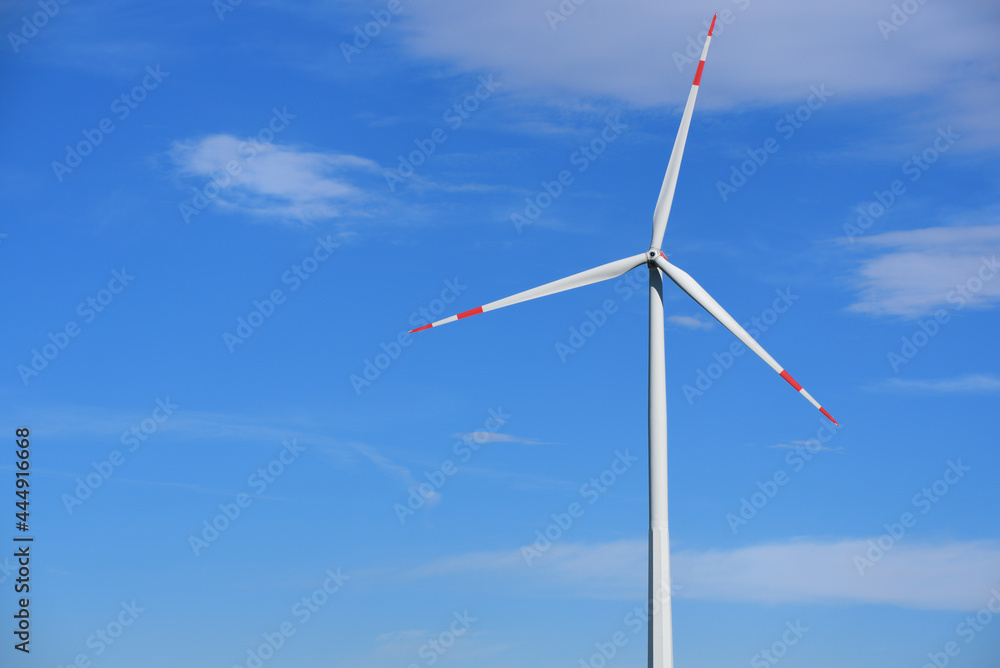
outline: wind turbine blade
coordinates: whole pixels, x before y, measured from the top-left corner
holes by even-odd
[[[471,316],[530,300],[617,277],[648,261],[646,252],[590,269],[516,294],[417,328],[409,331],[411,333],[435,327]]]
[[[653,216],[653,230],[651,248],[658,250],[661,246],[668,220],[691,119],[716,19],[717,16],[713,16],[693,82],[687,101],[663,181]]]
[[[840,425],[811,395],[796,382],[786,370],[753,339],[739,323],[734,319],[686,272],[668,262],[662,251],[656,258],[655,263],[670,279],[704,308],[711,315],[736,336],[762,359],[795,389],[835,424]]]

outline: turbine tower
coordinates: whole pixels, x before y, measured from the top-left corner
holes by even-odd
[[[648,662],[649,668],[673,668],[673,640],[672,636],[667,487],[667,430],[662,273],[685,292],[764,361],[830,420],[837,424],[831,415],[781,366],[686,272],[669,262],[661,247],[666,228],[691,119],[716,19],[713,17],[683,114],[653,215],[652,240],[647,251],[554,281],[411,330],[417,332],[511,305],[618,277],[643,264],[649,265],[648,448],[649,463]]]

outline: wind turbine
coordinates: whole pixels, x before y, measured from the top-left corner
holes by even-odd
[[[642,253],[593,268],[463,312],[412,330],[417,332],[511,305],[618,277],[643,264],[649,265],[649,359],[648,386],[648,435],[649,463],[648,664],[649,668],[673,668],[667,488],[667,428],[662,287],[662,272],[762,359],[795,389],[836,425],[834,418],[780,365],[686,272],[669,262],[661,247],[673,199],[682,156],[716,18],[713,17],[683,114],[653,215],[652,238],[649,249]]]

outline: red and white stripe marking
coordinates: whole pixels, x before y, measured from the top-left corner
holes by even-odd
[[[672,265],[664,252],[660,251],[656,262],[661,271],[665,273],[707,311],[791,385],[795,389],[835,424],[839,426],[836,420],[768,353],[764,350],[762,346],[689,275],[675,265]]]
[[[486,312],[530,300],[617,277],[646,262],[646,253],[642,253],[599,266],[504,298],[414,329],[408,333],[412,333],[428,329]]]
[[[789,374],[786,370],[782,369],[780,372],[781,377],[783,378],[795,389],[819,410],[826,417],[839,427],[839,423]]]
[[[657,248],[661,246],[671,208],[682,158],[704,67],[716,19],[714,15],[708,32],[693,83],[686,103],[677,134],[658,197],[653,216],[652,237],[650,247]]]
[[[712,36],[717,15],[714,15],[708,32],[701,57],[697,67],[696,73],[693,82],[693,86],[699,86],[706,60],[710,42]]]
[[[468,317],[479,314],[491,309],[488,304],[485,306],[481,306],[435,322],[411,330],[407,333],[412,333],[421,331],[452,322]]]

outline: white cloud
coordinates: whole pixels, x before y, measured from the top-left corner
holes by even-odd
[[[764,545],[727,551],[681,552],[675,557],[677,580],[683,587],[681,595],[685,597],[770,602],[798,601],[867,603],[936,610],[973,610],[981,607],[1000,578],[1000,544],[982,541],[957,542],[943,545],[897,544],[861,576],[854,563],[855,556],[864,557],[870,548],[868,540],[851,540],[835,543],[804,542]]]
[[[856,284],[860,291],[858,300],[848,308],[853,311],[878,315],[917,317],[931,313],[940,307],[957,308],[961,300],[961,307],[988,308],[1000,300],[1000,282],[996,257],[1000,252],[1000,225],[978,225],[961,227],[941,227],[887,233],[857,239],[862,248],[879,250],[881,254],[863,261],[857,273]],[[964,296],[959,290],[963,285],[965,290]]]
[[[666,318],[666,322],[688,329],[693,329],[697,330],[702,329],[710,329],[714,326],[714,322],[708,320],[700,317],[696,317],[679,315],[671,315]]]
[[[420,578],[454,576],[461,573],[489,574],[492,579],[498,572],[513,577],[533,590],[553,591],[572,597],[610,599],[642,598],[644,592],[647,554],[645,541],[625,541],[588,545],[557,542],[528,563],[520,550],[469,553],[435,560],[412,571],[409,576]]]
[[[406,467],[394,463],[372,446],[358,442],[348,442],[348,446],[369,460],[385,472],[397,478],[406,485],[408,489],[415,489],[421,484],[414,479],[411,471]],[[433,504],[441,498],[437,492],[432,492],[426,498],[427,502]]]
[[[796,449],[806,448],[813,452],[820,451],[843,452],[843,447],[839,446],[832,448],[827,446],[823,446],[819,440],[813,439],[807,440],[797,440],[793,441],[789,444],[775,444],[768,447],[773,448]]]
[[[488,632],[479,628],[479,617],[466,610],[455,610],[451,615],[445,616],[425,611],[424,621],[434,629],[390,631],[376,636],[373,649],[368,656],[359,657],[356,664],[339,661],[337,665],[368,668],[394,668],[405,665],[410,666],[423,665],[426,658],[433,655],[434,661],[443,657],[446,649],[448,658],[443,665],[480,665],[483,658],[488,655],[493,655],[507,647],[503,645],[488,644]],[[446,638],[442,641],[442,633],[454,634],[450,643]],[[429,654],[432,648],[436,648],[443,653]],[[466,621],[472,625],[467,628],[461,625]],[[452,623],[459,620],[460,625],[453,628]],[[431,644],[436,639],[439,644]]]
[[[364,192],[356,183],[359,174],[372,174],[379,168],[372,161],[352,155],[307,151],[297,147],[272,143],[249,143],[229,134],[217,134],[194,140],[175,142],[169,154],[181,175],[194,179],[194,187],[203,190],[218,175],[224,184],[227,177],[232,180],[220,190],[213,203],[222,208],[266,218],[307,222],[342,217],[347,209],[363,200]],[[226,165],[234,160],[239,168],[239,174],[227,173]]]
[[[547,442],[543,442],[529,439],[509,434],[485,431],[475,431],[473,432],[453,434],[453,437],[462,439],[480,444],[505,442],[503,443],[516,443],[532,445],[550,444]]]
[[[337,466],[344,466],[356,460],[355,455],[361,455],[384,473],[400,481],[407,489],[414,488],[420,484],[408,468],[392,461],[373,446],[356,441],[343,440],[274,419],[195,411],[179,406],[177,414],[170,416],[157,426],[157,433],[184,440],[226,441],[243,445],[251,443],[275,446],[287,440],[293,440],[330,459]],[[149,412],[107,410],[98,408],[64,405],[56,409],[21,409],[21,413],[30,418],[31,423],[45,425],[41,430],[48,439],[76,440],[84,436],[105,439],[114,443],[133,426],[150,417]],[[437,502],[441,496],[434,491],[426,501],[430,504]]]
[[[976,610],[982,607],[1000,581],[1000,543],[985,541],[955,542],[939,545],[897,543],[861,575],[853,559],[866,556],[870,546],[869,540],[845,540],[837,542],[802,541],[768,544],[730,550],[684,550],[672,553],[673,582],[678,586],[677,597],[772,603],[793,602],[874,604],[936,610]],[[645,596],[647,548],[646,540],[628,540],[599,544],[555,544],[528,566],[519,551],[471,553],[434,561],[410,573],[416,577],[452,576],[464,572],[495,575],[499,572],[526,582],[532,587],[580,597],[633,599]]]
[[[400,657],[415,655],[418,647],[428,635],[427,630],[413,630],[409,629],[383,633],[375,638],[375,656],[379,658],[395,658],[398,662]]]
[[[931,94],[921,103],[934,110],[934,121],[919,113],[920,121],[940,122],[944,117],[967,131],[981,126],[981,136],[995,144],[996,115],[989,112],[1000,100],[995,54],[998,15],[988,1],[923,3],[899,30],[883,35],[877,21],[891,18],[890,5],[857,0],[828,3],[803,3],[790,0],[730,0],[723,2],[666,3],[654,0],[619,3],[584,2],[564,21],[551,26],[546,14],[559,6],[550,0],[516,0],[489,4],[445,0],[411,6],[407,46],[419,55],[449,63],[460,70],[494,72],[510,89],[571,102],[576,97],[595,99],[611,96],[638,106],[682,105],[700,53],[700,37],[714,11],[729,11],[717,25],[699,103],[703,109],[805,101],[810,86],[825,84],[837,100],[893,98]],[[691,61],[678,63],[693,40]]]
[[[415,569],[411,572],[412,576],[421,578],[428,577],[446,576],[469,571],[478,572],[483,571],[504,570],[510,568],[515,568],[526,563],[518,551],[485,551],[468,553],[450,557],[439,558]]]
[[[1000,391],[1000,378],[987,374],[971,374],[963,376],[943,379],[909,379],[891,378],[873,387],[874,390],[902,392],[941,393],[980,393]]]

